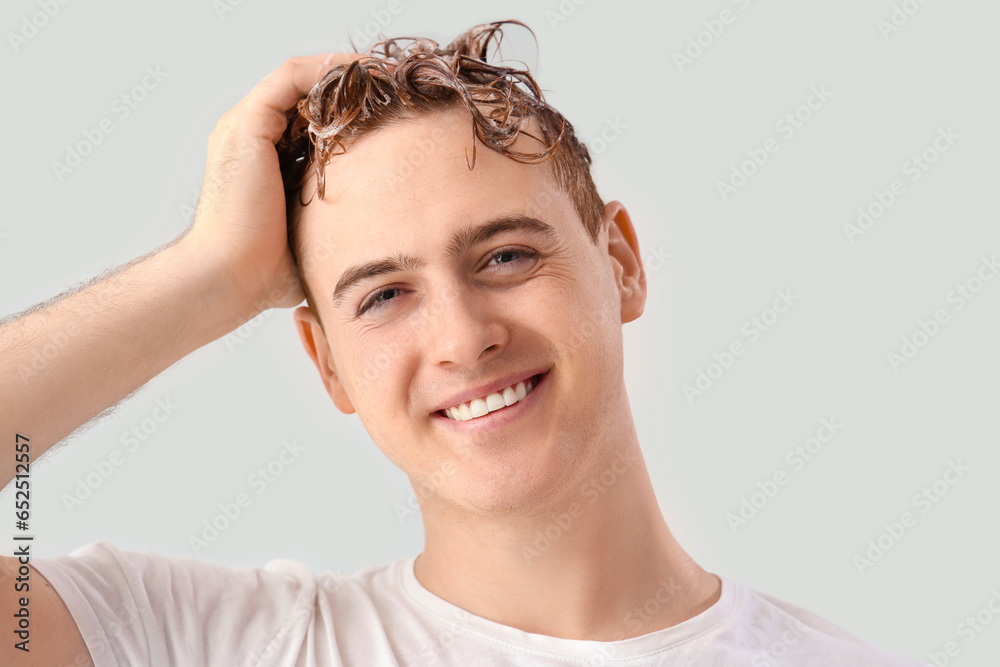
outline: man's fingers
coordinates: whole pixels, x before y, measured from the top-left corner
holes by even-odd
[[[285,66],[291,70],[289,75],[278,79],[277,85],[285,89],[281,92],[282,98],[278,101],[279,107],[283,111],[294,105],[296,101],[307,93],[329,70],[338,65],[346,64],[360,58],[363,54],[323,54],[290,59]],[[279,75],[282,71],[281,67],[271,75]]]
[[[295,106],[331,68],[361,58],[362,54],[351,53],[347,54],[321,54],[291,58],[257,84],[238,106],[253,115],[255,111],[265,111],[269,115],[274,116],[272,127],[262,128],[273,142],[277,142],[286,126],[285,111]]]

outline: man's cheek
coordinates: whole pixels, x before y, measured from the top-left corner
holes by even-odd
[[[574,357],[593,355],[607,349],[609,332],[608,327],[616,324],[610,320],[608,310],[599,306],[574,312],[570,326],[565,347]]]
[[[385,385],[393,367],[399,367],[402,351],[402,345],[396,341],[391,341],[384,345],[381,345],[371,351],[360,353],[358,361],[360,365],[354,375],[354,384],[362,392],[370,393]]]

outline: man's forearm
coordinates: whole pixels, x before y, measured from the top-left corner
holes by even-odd
[[[187,354],[224,335],[255,315],[265,304],[259,304],[257,311],[227,286],[232,284],[220,267],[213,266],[182,240],[76,293],[0,327],[0,440],[0,489],[14,477],[13,443],[18,432],[30,438],[33,460],[89,420],[127,396]]]

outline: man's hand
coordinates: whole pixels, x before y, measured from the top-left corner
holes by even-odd
[[[329,69],[358,58],[361,54],[327,54],[290,59],[264,79],[232,109],[219,120],[209,139],[206,173],[194,227],[184,242],[215,258],[237,293],[241,293],[249,308],[258,312],[269,307],[291,307],[301,302],[304,296],[287,243],[286,217],[283,187],[275,145],[286,128],[286,110],[291,109]]]

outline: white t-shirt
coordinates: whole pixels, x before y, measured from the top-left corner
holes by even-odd
[[[690,665],[713,667],[912,667],[918,664],[878,649],[808,611],[754,591],[723,576],[721,598],[706,611],[678,625],[629,639],[611,642],[561,639],[522,631],[471,614],[429,592],[412,573],[415,556],[362,570],[352,576],[313,572],[299,562],[275,560],[262,569],[234,568],[193,560],[119,550],[100,541],[60,558],[33,560],[33,564],[62,597],[81,631],[97,667],[180,666],[262,667],[266,666],[329,667],[342,665],[494,667],[604,664],[624,667]]]

